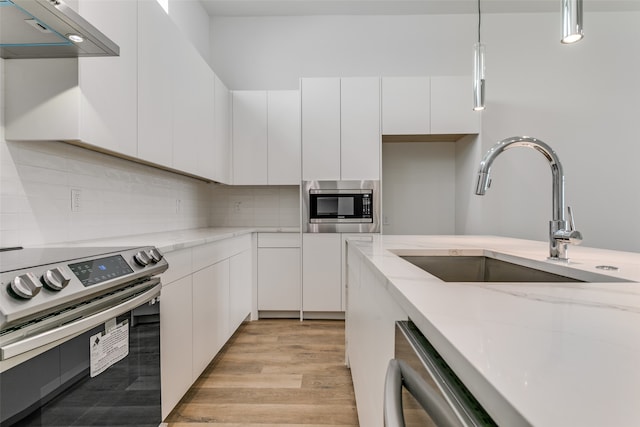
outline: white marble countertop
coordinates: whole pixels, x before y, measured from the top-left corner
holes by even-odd
[[[154,246],[161,250],[164,253],[209,243],[255,232],[286,232],[299,233],[300,229],[296,227],[214,227],[210,228],[205,228],[181,230],[125,236],[78,241],[72,241],[47,245],[44,247],[97,247]]]
[[[348,243],[358,247],[380,276],[386,279],[388,290],[500,426],[640,426],[640,282],[640,264],[640,254],[597,249],[578,246],[569,248],[571,263],[548,262],[548,243],[488,236],[377,236],[371,242],[354,240]],[[513,260],[517,259],[532,267],[541,266],[561,274],[569,269],[572,275],[586,278],[594,272],[633,282],[619,283],[446,283],[395,255],[494,255]],[[617,265],[618,271],[600,271],[596,265]]]

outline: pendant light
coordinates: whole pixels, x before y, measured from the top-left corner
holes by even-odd
[[[583,0],[562,0],[562,34],[561,43],[566,44],[575,43],[583,38]]]
[[[474,44],[474,105],[473,109],[476,111],[480,111],[485,109],[485,63],[484,59],[485,53],[484,46],[481,42],[481,19],[480,0],[478,0],[478,34],[477,43]]]

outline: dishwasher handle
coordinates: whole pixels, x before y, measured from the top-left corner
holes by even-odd
[[[384,415],[385,427],[405,427],[402,400],[402,386],[406,388],[431,418],[437,427],[464,427],[448,404],[427,382],[422,379],[418,373],[405,362],[399,359],[391,359],[387,369],[384,394]]]

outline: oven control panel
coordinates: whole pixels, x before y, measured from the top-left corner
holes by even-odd
[[[63,250],[61,248],[23,249],[14,254],[13,258],[20,260],[20,256],[27,260],[29,253],[36,254],[31,267],[3,270],[0,274],[0,331],[8,324],[18,323],[21,318],[31,319],[98,296],[129,285],[141,279],[157,275],[165,271],[169,267],[160,250],[153,247],[128,248],[86,256],[97,251],[78,248]],[[68,259],[42,263],[56,257],[46,250],[55,251]],[[2,253],[3,268],[10,266],[9,257]]]

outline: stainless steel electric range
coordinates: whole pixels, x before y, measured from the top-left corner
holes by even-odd
[[[21,248],[0,251],[0,425],[58,426],[79,425],[113,425],[158,426],[160,422],[159,301],[161,286],[159,275],[169,267],[159,249],[148,246],[111,248]]]

